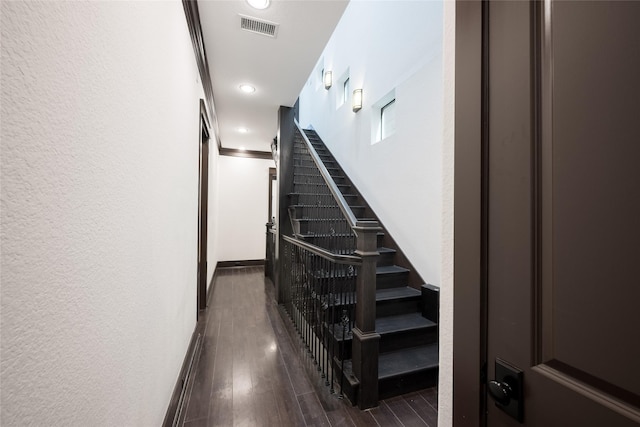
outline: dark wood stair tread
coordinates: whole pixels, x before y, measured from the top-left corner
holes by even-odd
[[[420,313],[415,312],[398,315],[382,317],[376,319],[376,332],[382,336],[412,331],[423,330],[436,327],[436,323],[422,317]],[[342,333],[343,329],[341,324],[337,323],[328,328],[330,331],[334,331],[334,338],[338,341],[342,341],[343,337]],[[351,332],[347,331],[346,339],[351,341],[352,337]]]
[[[438,349],[438,342],[424,345],[407,348],[379,354],[378,373],[379,382],[395,378],[432,370],[438,369],[439,358]],[[352,371],[352,359],[344,360],[344,369],[347,379]]]
[[[435,323],[425,318],[420,313],[414,312],[416,313],[409,313],[378,318],[376,320],[376,332],[380,334],[402,332],[426,328],[435,327]]]
[[[301,207],[302,208],[322,208],[320,209],[329,208],[337,208],[337,206],[324,206],[310,205],[302,204],[298,204],[296,205],[290,205],[291,208]],[[363,206],[350,206],[351,209],[365,209],[365,207]]]
[[[290,196],[295,195],[314,196],[318,196],[318,193],[298,192],[289,193]],[[348,197],[358,197],[358,195],[354,194],[345,193],[341,193],[345,198]],[[332,194],[319,194],[322,196],[329,196]],[[369,219],[372,220],[376,220],[374,219]]]
[[[377,250],[380,254],[381,255],[389,254],[393,254],[397,252],[395,249],[384,247],[378,247]]]
[[[386,353],[379,354],[379,380],[382,380],[432,369],[437,368],[439,360],[438,349],[438,343],[425,344],[426,345],[402,349]]]
[[[404,287],[398,287],[394,288],[380,289],[376,291],[376,301],[383,301],[392,300],[411,297],[420,297],[422,292],[410,287],[406,286]]]
[[[405,273],[409,273],[410,270],[407,269],[396,265],[393,265],[389,266],[378,266],[376,269],[376,275],[396,274]]]
[[[294,218],[293,221],[304,222],[323,222],[338,221],[345,220],[345,218],[343,217],[338,217],[334,218],[322,218],[324,219],[316,218]]]

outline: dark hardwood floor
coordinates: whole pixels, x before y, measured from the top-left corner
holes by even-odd
[[[204,339],[195,368],[195,376],[190,384],[181,421],[184,427],[207,426],[437,426],[437,389],[429,389],[381,401],[378,407],[364,412],[328,391],[316,374],[307,375],[313,366],[300,342],[291,338],[275,303],[273,285],[269,279],[265,279],[263,267],[227,268],[218,270],[207,310],[201,320],[204,324]]]

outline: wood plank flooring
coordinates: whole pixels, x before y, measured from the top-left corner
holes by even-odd
[[[202,318],[204,339],[195,367],[195,375],[190,383],[180,424],[186,427],[215,426],[423,426],[437,427],[437,389],[429,389],[381,401],[379,407],[364,412],[330,393],[315,373],[308,375],[313,366],[300,342],[291,338],[275,304],[273,285],[269,279],[265,279],[263,267],[218,269],[208,307]]]

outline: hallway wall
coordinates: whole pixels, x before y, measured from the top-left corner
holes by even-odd
[[[196,310],[196,279],[199,98],[203,95],[181,2],[1,2],[2,47],[1,212],[1,382],[0,425],[81,426],[156,426],[162,423],[195,324]]]
[[[218,236],[217,229],[219,222],[219,192],[218,185],[219,157],[218,147],[215,139],[210,137],[209,146],[209,157],[208,210],[208,224],[207,247],[207,282],[208,289],[210,289],[217,264],[220,259],[219,254],[217,240]]]
[[[442,58],[442,2],[383,1],[379,2],[350,2],[343,16],[300,95],[300,126],[313,126],[425,281],[437,286],[441,286],[442,179],[443,109]],[[381,141],[376,137],[381,107],[395,97],[396,132]],[[351,91],[363,88],[363,107],[355,114],[351,108]],[[321,75],[322,69],[333,71],[333,86],[327,91],[322,84]],[[339,100],[343,91],[343,80],[349,76],[348,100],[341,106]]]
[[[265,225],[268,221],[268,215],[269,167],[276,167],[273,160],[225,156],[220,156],[218,160],[218,180],[220,184],[218,190],[218,201],[217,253],[220,261],[256,260],[265,258],[266,238],[266,229]]]

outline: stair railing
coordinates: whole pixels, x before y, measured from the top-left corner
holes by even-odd
[[[283,236],[282,262],[284,263],[284,273],[282,277],[286,294],[284,307],[322,378],[332,393],[336,393],[339,383],[340,397],[344,396],[345,360],[351,352],[351,348],[346,346],[347,340],[351,340],[354,323],[354,313],[356,281],[362,262],[358,256],[335,254],[322,248],[288,236]]]
[[[300,127],[297,121],[294,120],[297,130],[302,137],[312,159],[329,189],[336,201],[345,218],[353,229],[356,225],[357,221],[356,217],[333,179],[313,146],[305,133]]]
[[[296,140],[299,135],[306,148],[323,182],[312,176],[309,177],[309,183],[326,185],[332,198],[345,219],[348,226],[346,230],[333,230],[334,238],[333,242],[339,241],[343,234],[353,234],[355,238],[355,249],[352,254],[361,260],[355,277],[355,310],[348,320],[352,326],[352,372],[359,383],[357,402],[361,409],[371,408],[378,404],[378,360],[380,335],[375,331],[376,309],[376,263],[379,256],[377,249],[377,234],[381,229],[377,221],[362,221],[357,219],[342,193],[307,136],[294,118]],[[304,247],[308,250],[315,245],[303,246],[301,242],[283,237],[288,244],[301,243],[295,247]],[[331,254],[335,256],[351,256],[352,253]],[[305,277],[309,280],[308,270],[302,270],[307,276],[299,276],[300,280]],[[311,252],[321,257],[317,252]],[[284,272],[289,271],[285,266]],[[318,210],[324,209],[319,206]]]

